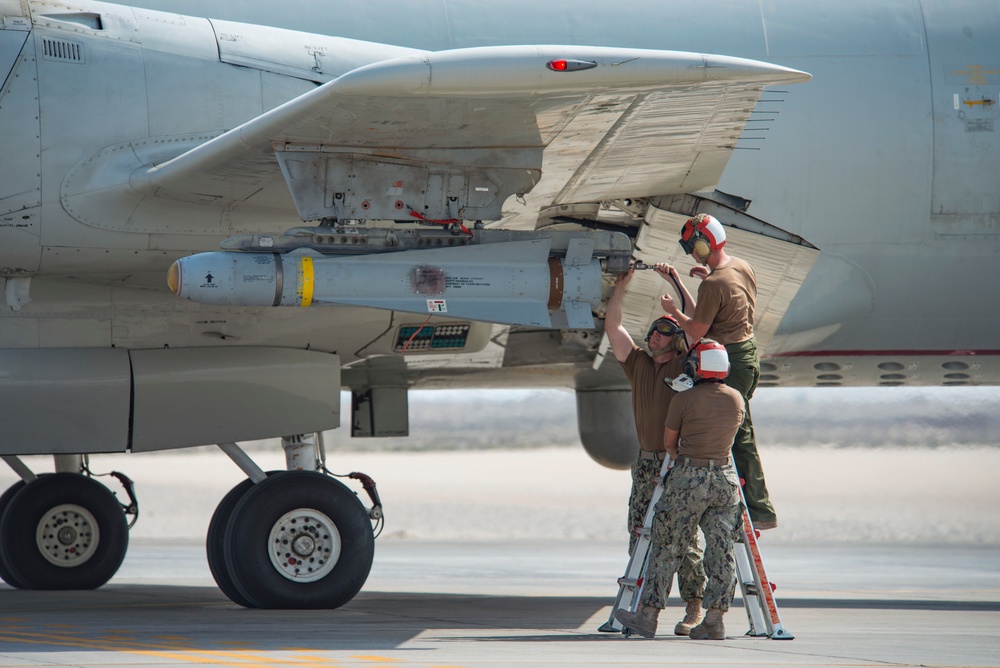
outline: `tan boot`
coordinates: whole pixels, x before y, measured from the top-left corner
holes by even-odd
[[[702,619],[702,598],[696,598],[688,601],[687,604],[685,616],[683,620],[677,623],[674,630],[674,634],[680,636],[687,636],[693,627],[699,623]]]
[[[636,612],[629,612],[624,609],[617,610],[615,615],[619,622],[620,622],[631,631],[645,638],[654,638],[660,611],[661,609],[649,606],[640,606]]]
[[[690,630],[689,637],[692,639],[701,639],[722,640],[726,638],[726,634],[723,619],[724,612],[718,609],[708,609],[703,622]]]

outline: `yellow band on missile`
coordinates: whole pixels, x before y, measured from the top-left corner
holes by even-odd
[[[313,298],[314,288],[314,271],[313,258],[306,256],[301,258],[298,273],[298,280],[297,295],[300,300],[300,306],[305,307],[310,306]]]

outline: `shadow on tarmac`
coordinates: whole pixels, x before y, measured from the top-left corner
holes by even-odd
[[[574,641],[604,639],[616,635],[596,633],[592,619],[612,603],[610,597],[514,596],[363,592],[348,604],[336,610],[260,610],[243,608],[229,601],[217,588],[201,586],[111,585],[95,591],[26,591],[0,587],[0,644],[16,643],[19,653],[45,652],[68,648],[163,653],[211,651],[281,651],[293,646],[323,649],[386,650],[398,648],[420,634],[446,630],[468,632],[495,630],[560,630],[552,636],[515,636],[519,641],[546,640]],[[1000,611],[1000,602],[942,600],[861,599],[781,599],[781,608],[983,612]],[[483,639],[501,640],[505,637],[486,633]],[[737,598],[733,611],[742,610],[742,602]],[[680,602],[671,598],[671,605],[680,610]]]
[[[233,668],[283,666],[462,666],[466,668],[498,666],[749,665],[800,666],[943,665],[996,666],[999,602],[921,599],[904,599],[901,594],[831,599],[820,596],[780,600],[797,638],[789,643],[744,635],[747,622],[738,599],[727,624],[729,642],[696,641],[672,635],[673,622],[684,609],[678,599],[671,598],[666,626],[653,642],[596,631],[606,619],[613,598],[602,596],[365,592],[337,610],[249,610],[230,602],[215,586],[165,585],[122,583],[91,591],[22,591],[0,585],[0,663],[7,665],[76,665],[139,668],[155,665],[210,665]],[[490,584],[499,590],[507,580],[499,577]]]

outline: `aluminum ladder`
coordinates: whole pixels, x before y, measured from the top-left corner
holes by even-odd
[[[757,540],[759,533],[754,529],[747,510],[741,481],[740,493],[743,504],[742,531],[736,542],[736,574],[750,627],[745,635],[775,639],[794,639],[793,635],[783,626],[773,594],[775,587],[767,577]],[[623,576],[618,579],[619,590],[610,612],[608,621],[599,627],[599,632],[631,634],[614,615],[618,609],[636,610],[640,602],[650,552],[652,523],[655,515],[655,507],[663,492],[666,475],[674,462],[668,457],[663,462],[642,526],[637,529],[638,538]]]

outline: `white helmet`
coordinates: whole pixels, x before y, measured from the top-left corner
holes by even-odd
[[[728,375],[730,367],[728,353],[723,345],[711,339],[703,338],[692,347],[685,361],[685,373],[693,379],[725,379]]]
[[[714,217],[703,213],[695,216],[687,221],[682,228],[679,242],[685,252],[702,262],[711,252],[721,249],[726,243],[725,227]]]

